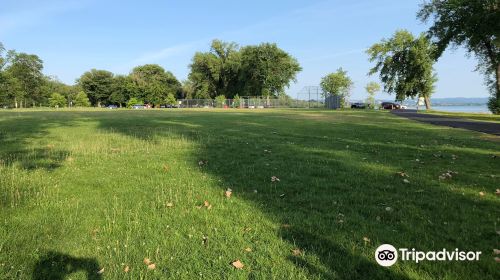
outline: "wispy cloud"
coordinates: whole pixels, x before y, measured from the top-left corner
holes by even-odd
[[[175,56],[191,51],[196,48],[197,45],[199,45],[199,40],[194,42],[185,43],[167,47],[156,51],[144,53],[134,60],[133,59],[133,64],[139,64],[146,63],[155,62],[169,58]]]
[[[40,6],[33,6],[29,9],[6,12],[0,14],[0,34],[4,34],[10,31],[14,31],[20,28],[34,26],[49,18],[69,11],[78,10],[86,6],[90,1],[40,1]]]

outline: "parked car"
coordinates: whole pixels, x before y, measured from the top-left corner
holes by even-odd
[[[137,105],[133,105],[132,108],[135,109],[145,109],[145,106],[142,104],[135,104]]]
[[[109,105],[105,108],[112,109],[116,109],[119,107],[116,105]]]
[[[369,104],[358,102],[354,103],[352,103],[351,106],[352,109],[364,109],[370,106],[367,105]]]
[[[392,110],[395,109],[401,109],[401,105],[397,103],[393,102],[382,102],[381,104],[381,108],[386,109]]]

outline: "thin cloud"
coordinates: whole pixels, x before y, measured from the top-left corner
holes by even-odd
[[[144,63],[155,62],[176,56],[183,53],[193,50],[198,44],[198,42],[193,42],[171,46],[157,51],[147,53],[140,55],[137,59],[133,60],[133,64],[140,64]]]

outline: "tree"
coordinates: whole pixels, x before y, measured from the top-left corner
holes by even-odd
[[[21,107],[26,106],[27,100],[35,106],[37,102],[41,102],[43,98],[41,87],[42,86],[44,77],[42,73],[43,65],[43,61],[37,56],[24,53],[18,53],[12,50],[9,50],[7,56],[9,64],[6,69],[11,78],[15,78],[19,86],[19,91],[14,94],[14,102],[17,109],[19,100]]]
[[[112,92],[113,88],[113,79],[114,75],[110,72],[105,70],[99,70],[93,69],[89,71],[84,73],[77,81],[78,84],[87,95],[92,105],[100,107],[102,103],[107,103]]]
[[[375,95],[381,88],[379,84],[375,82],[369,82],[365,87],[366,90],[368,94],[366,101],[369,105],[371,108],[375,108]]]
[[[296,59],[277,47],[276,44],[264,43],[257,46],[245,46],[240,49],[236,43],[226,43],[215,39],[212,43],[210,51],[203,53],[199,52],[194,55],[190,67],[191,71],[189,75],[190,86],[190,90],[195,98],[212,98],[221,95],[231,98],[238,94],[243,94],[249,96],[276,96],[284,93],[284,88],[289,86],[290,82],[295,80],[296,74],[302,70]]]
[[[170,105],[174,105],[176,104],[176,100],[175,96],[171,93],[168,93],[164,101],[165,104]]]
[[[445,50],[449,46],[465,46],[468,51],[476,55],[479,60],[478,69],[482,70],[486,77],[487,82],[490,86],[492,94],[488,104],[491,111],[496,114],[500,114],[500,4],[498,0],[483,0],[479,1],[465,0],[433,0],[424,2],[417,16],[421,21],[426,22],[432,19],[433,23],[428,32],[431,37],[434,41],[437,47],[435,57],[438,58]]]
[[[75,95],[73,102],[73,105],[77,107],[88,107],[91,105],[89,99],[85,93],[85,92],[82,91]]]
[[[278,48],[276,44],[264,43],[257,46],[246,46],[241,49],[241,58],[242,64],[240,73],[242,74],[240,78],[243,82],[243,88],[242,92],[246,95],[251,96],[277,96],[284,93],[285,87],[288,87],[291,81],[296,81],[296,74],[302,70],[297,60],[284,51]]]
[[[435,48],[423,33],[417,39],[409,32],[405,30],[399,30],[389,39],[383,39],[380,43],[376,43],[367,50],[370,62],[375,62],[375,66],[370,70],[369,76],[378,72],[386,92],[396,94],[396,100],[402,101],[408,98],[421,97],[425,98],[426,108],[430,110],[430,97],[434,90],[434,85],[437,80],[433,67],[434,61]]]
[[[195,90],[195,95],[198,98],[207,96],[213,98],[218,95],[225,95],[229,97],[234,96],[234,92],[237,91],[239,70],[241,65],[239,49],[238,45],[234,43],[228,43],[213,39],[210,51],[205,53],[197,52],[194,56],[190,66],[191,70],[189,78],[193,83]]]
[[[127,103],[127,108],[132,108],[132,106],[137,105],[143,105],[144,103],[143,101],[138,99],[139,98],[132,97]]]
[[[216,105],[217,108],[221,108],[224,107],[226,101],[226,97],[223,95],[219,95],[215,97],[215,101]]]
[[[320,85],[323,91],[324,95],[335,95],[341,97],[341,106],[344,107],[347,99],[350,93],[351,87],[352,89],[353,84],[352,80],[348,77],[347,72],[340,68],[335,72],[327,75],[321,79]]]
[[[66,98],[62,95],[58,93],[52,93],[49,99],[49,106],[52,107],[58,108],[63,107],[65,107],[67,102]]]
[[[134,88],[134,97],[144,100],[149,103],[151,103],[157,107],[165,101],[166,97],[171,93],[174,97],[181,92],[181,84],[171,72],[164,70],[161,66],[154,64],[149,64],[141,66],[135,67],[132,71],[130,75]]]
[[[132,80],[129,76],[118,75],[113,78],[112,91],[109,97],[109,102],[113,104],[119,105],[121,107],[129,100],[131,95],[132,95],[133,87]]]

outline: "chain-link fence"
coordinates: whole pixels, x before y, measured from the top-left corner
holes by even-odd
[[[213,99],[184,99],[178,100],[178,107],[185,108],[325,108],[325,99],[321,88],[317,86],[309,86],[304,88],[296,94],[289,96],[289,95],[277,97],[267,97],[263,96],[255,97],[241,97],[237,99],[227,99],[223,100]]]

